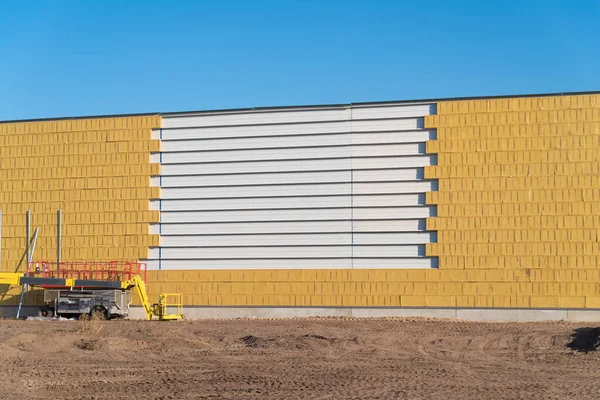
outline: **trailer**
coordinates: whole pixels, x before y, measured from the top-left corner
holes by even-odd
[[[89,315],[96,314],[105,319],[123,318],[129,315],[129,309],[132,299],[132,290],[90,289],[79,290],[63,289],[46,289],[44,292],[44,299],[45,305],[41,307],[39,311],[41,316],[46,317],[73,317],[81,315]]]

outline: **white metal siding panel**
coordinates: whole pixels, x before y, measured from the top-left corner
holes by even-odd
[[[351,233],[329,234],[312,233],[306,234],[279,234],[262,235],[258,234],[234,235],[198,235],[176,236],[162,236],[160,242],[160,246],[164,248],[169,247],[204,247],[227,246],[263,246],[266,244],[273,246],[289,246],[298,245],[302,246],[321,245],[345,245],[351,242]],[[423,238],[416,238],[412,240],[422,240],[418,243],[422,243]],[[412,239],[407,237],[407,240]]]
[[[277,221],[315,221],[348,220],[352,217],[356,220],[387,219],[411,219],[435,216],[435,207],[372,208],[355,208],[352,215],[350,208],[319,209],[247,210],[226,211],[222,210],[216,211],[186,211],[168,212],[162,211],[161,223],[196,223],[229,222],[254,222]]]
[[[425,244],[419,245],[411,244],[413,245],[395,245],[375,246],[353,245],[353,257],[360,258],[415,258],[425,256]]]
[[[399,233],[393,232],[395,233],[354,233],[353,238],[353,243],[356,245],[389,245],[418,244],[433,242],[437,240],[435,233],[431,232],[417,232]]]
[[[398,143],[420,143],[429,140],[433,140],[436,138],[436,134],[435,130],[418,130],[414,131],[402,131],[382,132],[360,133],[352,133],[352,144],[375,144]]]
[[[392,157],[375,157],[336,159],[277,161],[266,161],[223,163],[185,164],[162,164],[161,171],[162,176],[189,175],[230,174],[253,173],[284,172],[317,171],[352,170],[373,169],[402,168],[424,167],[430,165],[436,165],[438,159],[433,155],[424,155],[420,156]]]
[[[352,232],[352,224],[350,220],[347,221],[323,221],[261,222],[262,223],[250,222],[212,223],[160,224],[160,227],[151,225],[151,230],[162,235],[189,235],[210,234],[214,235],[219,234],[267,234],[290,233],[347,233]],[[412,227],[407,231],[416,231]],[[406,226],[410,226],[407,222]]]
[[[438,264],[435,258],[420,257],[418,258],[404,258],[400,259],[388,258],[355,258],[353,261],[353,268],[358,269],[372,269],[376,268],[387,269],[414,269],[437,268]]]
[[[434,130],[418,130],[416,131],[404,131],[386,132],[329,134],[313,135],[278,136],[239,138],[207,139],[169,140],[162,140],[161,152],[201,151],[253,149],[283,148],[331,146],[370,144],[418,143],[436,138]]]
[[[162,154],[162,164],[203,163],[253,161],[280,160],[289,160],[300,159],[305,160],[335,158],[345,158],[351,155],[354,157],[411,156],[425,154],[425,145],[417,143],[412,144],[368,145],[344,146],[316,147],[261,149],[226,151],[172,152]]]
[[[162,138],[161,153],[151,157],[162,162],[161,177],[152,179],[152,184],[161,184],[161,200],[151,202],[151,208],[161,210],[161,224],[151,225],[151,231],[161,234],[160,248],[151,249],[148,267],[169,269],[286,268],[430,268],[438,266],[436,260],[424,257],[425,244],[436,240],[435,234],[426,231],[425,218],[435,215],[435,207],[425,205],[425,191],[436,190],[437,182],[424,180],[423,167],[437,164],[436,156],[426,154],[425,141],[435,139],[435,131],[423,129],[423,117],[435,111],[435,104],[411,104],[407,105],[366,105],[319,109],[253,110],[172,116],[164,118],[163,129],[153,132],[154,137]]]
[[[307,171],[323,171],[346,170],[352,169],[352,160],[349,158],[345,159],[313,160],[309,162],[304,160],[284,161],[270,161],[227,163],[186,164],[170,164],[172,165],[163,164],[161,168],[161,174],[167,176],[182,175],[180,176],[193,175],[226,174],[257,173]],[[227,177],[222,177],[226,180]]]
[[[164,248],[169,247],[177,248],[182,247],[250,246],[263,246],[267,243],[272,246],[290,246],[297,245],[301,246],[320,245],[345,245],[352,242],[356,245],[393,245],[420,244],[435,241],[435,234],[430,232],[411,232],[409,233],[355,233],[353,237],[351,233],[333,233],[327,234],[319,233],[297,234],[264,234],[226,235],[185,235],[181,236],[163,235],[160,241],[160,246]]]
[[[217,211],[198,211],[162,212],[161,222],[166,223],[188,223],[221,222],[254,222],[277,221],[318,221],[341,220],[347,220],[351,218],[351,212],[350,208],[345,209],[340,208],[338,209],[302,209],[280,210],[248,210],[226,211],[221,210]],[[405,215],[411,214],[408,210]]]
[[[425,205],[426,203],[424,193],[413,193],[409,194],[387,195],[356,195],[352,196],[353,206],[356,207],[384,207]]]
[[[282,173],[233,174],[225,176],[219,175],[164,176],[160,179],[153,177],[152,182],[157,185],[161,184],[163,188],[182,187],[197,187],[220,186],[246,185],[250,184],[255,185],[294,184],[321,183],[350,183],[352,179],[356,182],[397,181],[415,181],[423,179],[424,172],[422,168],[408,168],[404,169],[349,171],[300,172]]]
[[[352,159],[352,167],[354,170],[369,169],[401,168],[423,167],[437,164],[437,157],[434,155],[423,155],[421,156],[395,157],[380,157],[358,158]]]
[[[179,199],[173,200],[151,200],[151,209],[156,210],[170,211],[211,210],[241,210],[264,209],[269,210],[274,209],[286,209],[329,208],[350,208],[352,205],[351,196],[320,196],[314,197],[287,197],[284,202],[278,197],[230,199],[197,199],[183,200]],[[390,205],[395,204],[402,206],[419,205],[420,199],[413,195],[405,195],[404,199],[401,195],[393,199],[390,204],[386,204],[382,203],[382,205]]]
[[[353,184],[353,193],[358,195],[363,194],[384,194],[407,193],[418,193],[436,190],[437,184],[432,181],[415,181],[411,182],[372,182],[366,183],[362,182]]]
[[[176,211],[203,210],[225,210],[258,209],[335,208],[351,208],[353,200],[355,207],[400,207],[425,205],[425,194],[415,194],[381,195],[329,196],[294,197],[287,197],[283,203],[279,197],[228,199],[173,199],[151,200],[151,210]]]
[[[368,220],[377,219],[384,220],[425,218],[435,216],[435,207],[430,206],[428,207],[403,207],[395,208],[391,207],[383,208],[354,208],[353,215],[354,220]]]
[[[341,183],[339,184],[314,184],[292,185],[271,185],[237,186],[207,187],[165,188],[161,190],[161,198],[166,199],[230,198],[261,197],[290,196],[311,196],[334,195],[350,195],[351,183]],[[378,188],[382,190],[386,188]]]
[[[244,186],[206,187],[162,188],[161,193],[161,199],[191,199],[214,198],[237,198],[260,197],[293,196],[309,196],[346,195],[350,193],[351,186],[353,186],[353,193],[357,195],[415,193],[436,190],[437,186],[433,181],[411,181],[407,182],[396,182],[356,183],[352,185],[348,183],[289,185],[266,185]]]
[[[351,183],[352,175],[351,171],[325,171],[321,172],[280,173],[245,174],[217,175],[162,176],[162,188],[179,187],[229,186],[238,185],[246,185],[250,184],[255,185],[292,184],[323,183]],[[414,180],[419,173],[415,172],[412,178]]]
[[[172,259],[167,259],[163,257],[160,264],[158,260],[142,260],[142,262],[146,262],[149,269],[194,270],[235,269],[244,269],[248,270],[263,269],[348,269],[352,268],[352,259],[287,259],[283,260],[279,259],[211,259],[207,260],[199,259],[188,260]],[[429,268],[430,263],[419,265],[414,263],[412,267],[405,268]]]
[[[241,247],[206,247],[194,248],[190,247],[186,248],[162,248],[161,252],[161,256],[167,259],[293,259],[302,258],[307,259],[316,258],[320,259],[329,258],[350,258],[352,250],[350,245],[343,246],[284,246],[262,247],[253,246]],[[158,258],[158,248],[151,248],[149,252],[149,258],[152,259]],[[407,254],[413,254],[412,251],[406,250]]]
[[[350,245],[340,246],[275,246],[269,247],[263,246],[227,247],[194,247],[176,248],[166,247],[161,249],[161,256],[167,259],[281,259],[340,258],[349,258],[353,256],[359,258],[415,258],[424,256],[424,245],[406,245],[366,246],[355,245],[353,250]],[[150,248],[149,259],[155,259],[159,257],[159,248]]]
[[[165,125],[162,130],[162,140],[202,139],[217,138],[232,138],[266,136],[297,135],[308,135],[334,133],[363,132],[408,131],[423,129],[424,118],[402,118],[398,119],[370,120],[334,122],[320,122],[296,124],[274,124],[239,126],[195,127],[191,125],[181,129],[169,129]]]
[[[350,121],[342,122],[330,122],[295,124],[282,124],[246,126],[206,127],[191,127],[183,129],[162,129],[162,140],[168,140],[197,139],[223,138],[236,138],[266,136],[297,135],[308,135],[334,133],[347,133],[352,131]],[[417,126],[417,122],[411,125]],[[409,128],[404,130],[411,130]]]
[[[163,128],[179,128],[192,126],[247,125],[253,125],[283,123],[291,123],[341,120],[358,119],[404,118],[411,117],[420,117],[434,113],[435,104],[415,104],[413,105],[378,106],[356,106],[352,108],[348,107],[342,107],[335,109],[308,110],[304,109],[285,111],[237,111],[214,113],[206,113],[194,115],[167,116],[163,117]]]
[[[285,260],[277,259],[211,259],[207,260],[199,259],[190,260],[172,259],[165,259],[163,256],[161,264],[158,260],[140,260],[147,263],[149,269],[160,269],[158,268],[177,270],[203,270],[226,269],[244,269],[248,270],[263,269],[346,269],[354,268],[359,269],[385,268],[386,269],[419,269],[436,268],[438,264],[436,258],[403,258],[399,259],[389,258],[375,258],[367,259],[363,258],[347,259],[289,259]]]
[[[209,234],[254,234],[301,233],[353,232],[415,232],[426,231],[424,219],[412,219],[410,220],[395,220],[391,221],[371,220],[346,221],[278,222],[248,223],[244,222],[236,223],[205,223],[171,224],[164,223],[160,226],[152,224],[150,228],[153,233],[159,233],[163,235],[190,235]]]
[[[373,170],[358,170],[353,172],[353,182],[362,182],[391,181],[413,181],[422,180],[424,175],[424,168],[407,168],[405,169]]]
[[[239,138],[214,139],[163,141],[161,148],[162,153],[170,152],[193,151],[214,151],[219,150],[223,151],[257,149],[284,148],[331,146],[346,146],[352,144],[352,134],[344,134],[300,136],[277,136],[265,137]]]
[[[421,219],[414,219],[410,220],[393,220],[389,221],[373,220],[363,220],[353,221],[352,228],[353,232],[413,232],[426,231],[425,220]]]
[[[435,109],[435,104],[416,104],[414,105],[374,106],[370,105],[366,106],[355,106],[352,110],[352,118],[357,120],[364,119],[402,118],[413,117],[420,117],[432,114]]]
[[[399,119],[377,120],[366,120],[352,121],[352,131],[355,132],[389,131],[422,129],[424,126],[424,118],[412,118],[410,119]]]
[[[404,207],[425,205],[425,195],[421,193],[410,193],[394,195],[337,196],[297,197],[287,197],[283,203],[279,197],[259,197],[248,199],[195,199],[183,200],[179,199],[171,200],[150,200],[150,210],[175,211],[203,210],[207,211],[214,210],[259,210],[307,208],[351,208],[354,199],[354,207]]]
[[[345,107],[339,109],[280,111],[227,112],[212,114],[201,114],[185,116],[167,117],[163,117],[163,128],[182,128],[193,126],[201,127],[212,126],[253,125],[285,123],[294,123],[324,121],[331,121],[348,120],[350,117],[350,107]]]

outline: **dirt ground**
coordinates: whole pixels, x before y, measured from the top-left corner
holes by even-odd
[[[244,319],[172,322],[122,321],[24,321],[0,320],[0,399],[354,399],[600,399],[600,352],[595,352],[600,332],[593,324],[549,323],[472,323],[454,321],[317,319],[261,320]]]

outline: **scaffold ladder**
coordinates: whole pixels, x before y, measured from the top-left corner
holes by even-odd
[[[35,229],[32,241],[32,244],[28,244],[28,252],[27,252],[29,256],[27,261],[26,277],[28,277],[30,272],[30,265],[31,265],[35,248],[39,229],[39,227]],[[25,290],[29,285],[25,284],[21,286],[21,290],[19,302],[16,316],[17,320],[20,316]]]

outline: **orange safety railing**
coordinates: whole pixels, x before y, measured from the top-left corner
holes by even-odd
[[[46,278],[75,279],[88,280],[111,281],[124,281],[132,279],[136,275],[140,275],[145,282],[147,266],[145,263],[126,261],[72,261],[66,262],[38,261],[30,263],[28,271],[30,275],[40,276]]]

